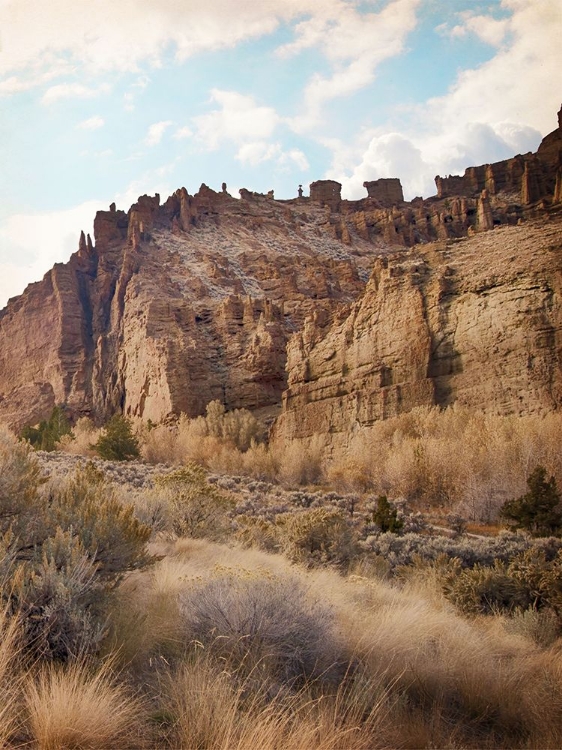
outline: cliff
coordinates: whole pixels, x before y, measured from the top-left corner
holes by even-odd
[[[470,238],[432,243],[378,260],[362,297],[324,326],[307,321],[302,331],[293,337],[288,346],[288,387],[283,398],[283,410],[274,432],[278,440],[306,440],[315,434],[327,434],[333,447],[344,447],[353,432],[421,405],[447,406],[456,403],[501,414],[542,413],[562,407],[562,211],[544,221],[534,221],[515,227],[506,227]]]
[[[31,285],[0,313],[0,419],[17,428],[45,417],[55,404],[64,403],[73,417],[88,414],[101,421],[116,411],[156,421],[184,412],[192,417],[203,412],[208,401],[219,398],[229,408],[258,408],[278,404],[286,384],[286,343],[308,314],[326,315],[337,305],[354,300],[364,287],[374,258],[381,249],[356,236],[352,253],[335,237],[329,213],[317,202],[283,202],[247,192],[247,198],[238,200],[203,186],[193,197],[182,188],[161,205],[158,197],[143,196],[127,213],[111,208],[95,215],[94,242],[82,235],[78,250],[67,264],[57,264],[40,282]]]
[[[365,425],[422,403],[448,404],[456,400],[500,411],[526,412],[559,407],[559,233],[562,192],[561,127],[546,137],[537,152],[467,170],[464,176],[436,179],[437,196],[405,202],[398,178],[366,181],[367,197],[356,201],[341,200],[341,184],[325,179],[310,184],[310,196],[283,201],[243,189],[238,199],[203,185],[193,197],[183,187],[161,204],[159,196],[142,196],[127,212],[111,207],[96,214],[93,241],[82,233],[76,252],[67,264],[59,264],[0,312],[0,419],[17,429],[46,417],[56,404],[65,404],[71,416],[89,415],[101,422],[115,412],[158,422],[183,412],[195,417],[215,398],[229,408],[284,407],[275,434],[291,439],[318,432],[343,433],[355,424]]]

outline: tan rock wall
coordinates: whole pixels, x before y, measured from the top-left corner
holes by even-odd
[[[343,445],[357,427],[367,428],[377,420],[391,417],[421,405],[446,406],[457,403],[502,414],[540,413],[562,407],[562,219],[558,217],[546,226],[536,223],[499,229],[461,241],[435,244],[377,262],[361,300],[351,306],[346,316],[321,329],[309,322],[288,344],[288,386],[275,432],[276,440],[308,439],[322,433],[333,446]]]

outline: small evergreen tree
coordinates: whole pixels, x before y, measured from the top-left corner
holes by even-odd
[[[103,433],[93,447],[102,459],[117,461],[131,460],[138,457],[140,453],[138,440],[133,433],[130,421],[121,415],[114,415],[105,426]]]
[[[535,536],[542,536],[559,535],[562,530],[562,506],[560,502],[560,495],[557,489],[555,477],[551,476],[547,482],[546,477],[546,469],[541,466],[537,466],[527,479],[528,492],[519,498],[506,501],[500,511],[500,516],[515,528],[525,529]]]
[[[377,499],[377,507],[373,512],[373,522],[378,525],[382,533],[390,532],[393,533],[399,533],[402,529],[404,524],[402,520],[397,517],[397,509],[389,503],[386,495],[380,495]]]
[[[22,431],[21,438],[28,441],[35,450],[53,451],[56,447],[56,443],[60,440],[62,436],[71,433],[71,428],[70,423],[65,413],[64,408],[60,405],[54,406],[54,408],[48,420],[43,420],[38,427],[26,426]]]

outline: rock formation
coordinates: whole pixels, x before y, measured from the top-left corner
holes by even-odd
[[[328,325],[309,320],[288,344],[288,387],[283,397],[283,412],[275,428],[277,439],[306,440],[316,434],[329,434],[333,445],[344,445],[352,431],[423,405],[447,406],[457,403],[502,414],[538,413],[562,408],[562,212],[552,216],[548,222],[532,221],[517,227],[505,227],[466,239],[433,243],[377,260],[363,296],[345,312],[339,311]]]
[[[55,404],[65,404],[71,416],[90,415],[100,422],[115,412],[158,422],[183,412],[191,416],[202,413],[210,400],[219,399],[229,408],[284,408],[275,434],[292,439],[323,431],[338,434],[421,404],[462,402],[506,412],[559,408],[560,222],[562,191],[561,127],[544,139],[537,153],[467,170],[462,177],[436,178],[438,195],[405,203],[399,179],[366,181],[367,197],[356,201],[342,200],[340,183],[323,179],[310,184],[310,196],[284,201],[242,189],[239,200],[204,185],[192,196],[183,187],[162,203],[159,196],[143,196],[126,212],[113,205],[95,215],[94,240],[81,233],[76,253],[0,310],[0,419],[17,429],[46,417]]]
[[[228,408],[259,408],[279,404],[286,381],[286,342],[309,314],[326,314],[340,304],[352,301],[363,289],[378,248],[358,236],[350,253],[334,235],[329,213],[316,203],[283,202],[253,193],[238,200],[204,186],[192,197],[182,188],[161,204],[159,196],[143,196],[126,213],[113,206],[97,213],[94,224],[94,243],[81,234],[78,249],[67,264],[59,264],[0,312],[0,419],[17,428],[47,416],[55,404],[64,403],[73,417],[88,414],[101,422],[115,411],[156,421],[184,412],[192,416],[202,413],[208,401],[219,398]]]
[[[382,178],[378,180],[364,182],[363,186],[367,189],[368,197],[376,200],[381,204],[385,206],[390,206],[404,202],[403,190],[399,179],[395,178]]]

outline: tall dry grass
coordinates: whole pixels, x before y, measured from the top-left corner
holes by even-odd
[[[21,719],[20,712],[21,688],[24,672],[20,660],[18,639],[20,627],[16,618],[9,616],[5,608],[0,611],[0,749],[8,746],[20,724]]]
[[[215,472],[244,474],[293,486],[327,482],[340,490],[383,493],[395,498],[402,497],[425,505],[453,507],[465,517],[473,521],[492,522],[503,502],[524,492],[528,475],[540,463],[562,483],[562,455],[558,448],[562,439],[562,415],[500,416],[485,414],[457,405],[444,410],[434,407],[419,407],[406,414],[354,431],[347,445],[330,450],[325,437],[317,435],[307,443],[306,451],[298,442],[285,445],[233,439],[236,433],[209,427],[207,418],[201,417],[191,420],[182,415],[175,427],[161,425],[143,434],[143,455],[147,460],[180,463],[195,461]],[[243,424],[251,417],[245,412],[233,412],[214,416],[215,422],[228,418],[244,433]]]
[[[142,747],[143,714],[139,702],[130,696],[129,692],[112,677],[108,663],[93,671],[90,664],[76,662],[63,669],[50,665],[43,668],[28,682],[25,693],[29,728],[33,744],[41,750],[60,750],[68,748],[87,748],[91,750],[100,750]]]
[[[247,750],[254,747],[263,750],[342,750],[365,750],[376,747],[383,747],[384,725],[388,710],[387,696],[384,690],[377,702],[371,703],[366,697],[372,698],[372,692],[366,689],[359,695],[352,695],[344,685],[332,695],[315,698],[310,690],[303,689],[298,693],[287,696],[272,696],[255,685],[251,674],[241,682],[228,672],[220,669],[204,656],[169,677],[165,687],[168,709],[173,720],[173,733],[179,745],[186,748],[204,747],[219,750]]]
[[[101,428],[96,427],[92,420],[87,417],[81,417],[77,421],[70,434],[64,435],[57,444],[57,449],[75,455],[81,455],[91,457],[98,456],[93,446],[101,436],[103,432]]]
[[[427,504],[454,507],[470,520],[489,522],[497,517],[497,512],[505,500],[522,494],[525,490],[527,477],[538,464],[544,465],[548,472],[562,482],[562,454],[559,449],[562,438],[562,414],[519,417],[513,416],[503,417],[486,414],[458,406],[441,411],[437,408],[421,407],[401,416],[377,423],[368,429],[356,430],[347,448],[330,460],[326,467],[326,475],[334,484],[361,489],[367,487],[373,491]]]
[[[289,565],[282,557],[195,540],[155,543],[153,551],[166,556],[153,571],[135,574],[137,581],[129,605],[149,614],[164,604],[171,626],[167,637],[175,639],[175,650],[158,648],[158,621],[151,614],[142,622],[147,631],[136,643],[145,645],[143,660],[157,666],[160,677],[160,716],[166,717],[167,730],[181,747],[370,747],[475,747],[490,748],[559,747],[562,742],[562,654],[556,642],[547,649],[503,626],[507,619],[479,617],[469,621],[455,612],[428,578],[414,577],[402,586],[355,575],[345,578],[330,570],[305,571]],[[293,629],[290,635],[321,669],[311,670],[294,661],[300,680],[286,680],[273,653],[284,637],[283,612],[295,607],[304,613],[305,630]],[[299,604],[273,597],[281,631],[269,617],[267,587],[271,582],[285,586],[287,600],[291,589],[308,592]],[[130,639],[130,630],[115,633],[114,647]],[[220,588],[227,581],[239,582],[232,588]]]

